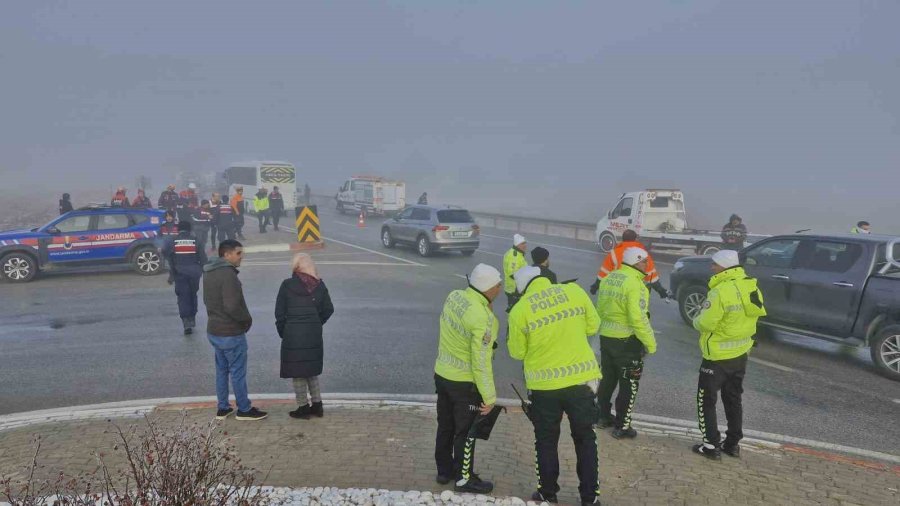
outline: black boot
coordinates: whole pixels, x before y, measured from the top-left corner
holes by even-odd
[[[731,457],[736,458],[740,458],[741,452],[739,444],[730,444],[727,442],[725,442],[722,447],[722,452]]]
[[[311,411],[311,415],[317,417],[322,418],[324,415],[323,402],[313,402],[311,406],[310,405]]]
[[[299,406],[297,410],[292,411],[288,414],[293,418],[302,419],[309,419],[314,416],[319,417],[323,417],[324,415],[323,406],[321,402]]]

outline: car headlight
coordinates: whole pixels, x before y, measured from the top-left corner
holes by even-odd
[[[676,261],[673,268],[673,272],[677,272],[683,269],[685,265],[684,262],[679,260],[680,261]]]

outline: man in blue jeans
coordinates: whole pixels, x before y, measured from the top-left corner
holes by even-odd
[[[225,419],[234,411],[229,402],[229,389],[228,382],[230,377],[237,404],[236,420],[261,420],[267,417],[267,413],[251,406],[246,380],[247,354],[248,349],[246,335],[252,324],[252,319],[246,304],[238,274],[243,255],[243,248],[240,242],[230,239],[221,242],[218,248],[218,257],[204,266],[204,302],[207,308],[208,318],[207,332],[209,341],[215,350],[216,374],[216,388],[218,400],[217,419]]]

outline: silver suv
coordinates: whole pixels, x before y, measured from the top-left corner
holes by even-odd
[[[469,212],[461,208],[449,206],[440,207],[436,206],[416,205],[407,207],[395,217],[385,222],[381,230],[381,239],[384,247],[393,248],[397,243],[414,244],[419,254],[424,257],[430,256],[434,251],[460,251],[463,255],[470,256],[478,249],[480,229]]]

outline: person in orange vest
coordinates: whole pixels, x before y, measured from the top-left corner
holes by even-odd
[[[622,266],[622,260],[624,251],[629,248],[636,247],[645,251],[649,250],[642,243],[638,242],[638,236],[636,232],[630,229],[624,231],[622,237],[622,241],[608,254],[600,268],[597,275],[597,279],[590,288],[590,294],[596,294],[599,288],[600,282],[612,272],[618,269]],[[657,292],[661,298],[666,299],[670,298],[669,292],[662,284],[658,273],[655,268],[652,257],[648,253],[646,274],[644,281],[648,284],[650,288]]]
[[[237,186],[235,189],[235,193],[230,199],[231,207],[233,211],[234,227],[235,232],[238,239],[244,240],[246,239],[242,233],[246,211],[246,207],[243,195],[244,190],[243,186]]]

